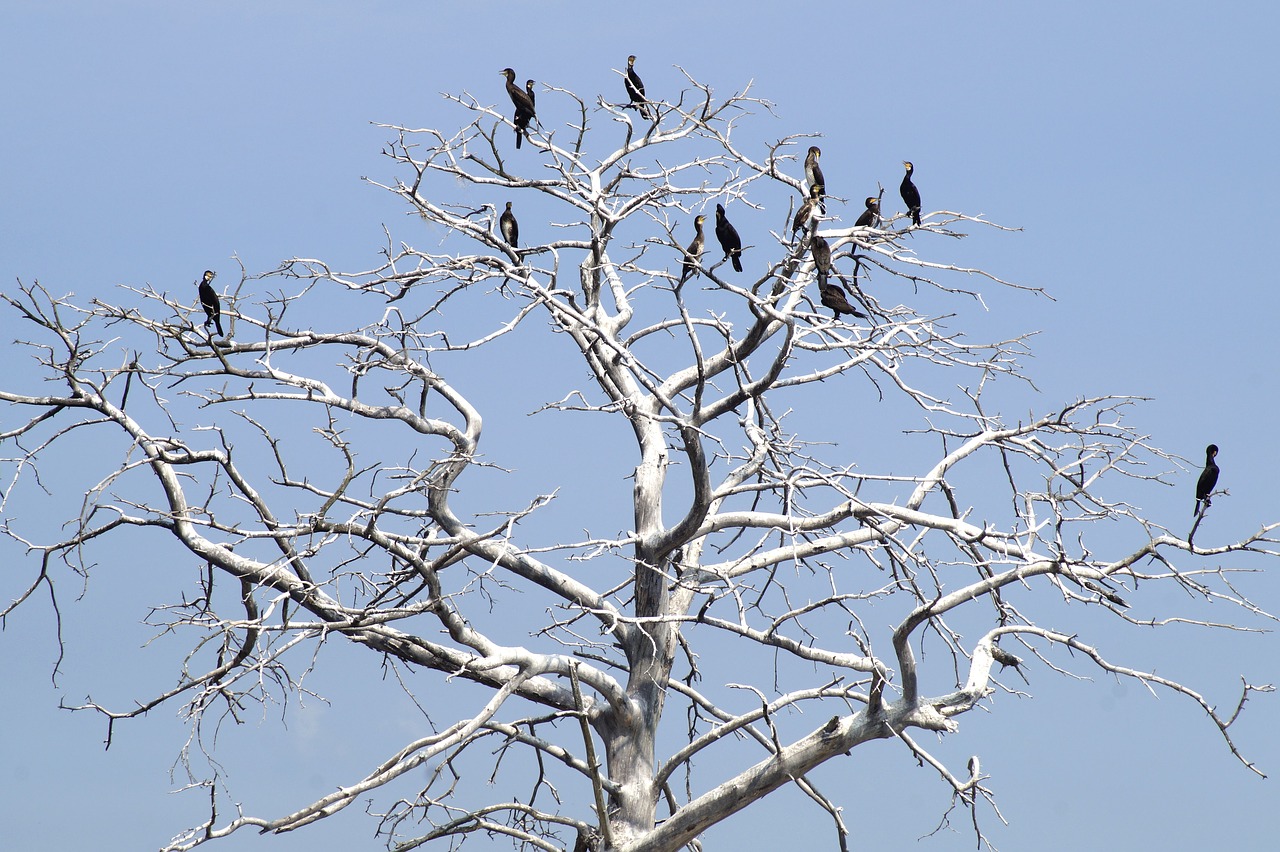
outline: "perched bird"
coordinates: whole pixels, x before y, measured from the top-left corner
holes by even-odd
[[[812,184],[809,190],[810,194],[797,211],[792,224],[792,236],[795,237],[796,233],[802,229],[808,229],[809,223],[816,211],[821,214],[822,210],[821,198],[824,187],[819,184]]]
[[[499,223],[501,234],[505,242],[513,248],[518,246],[519,227],[517,221],[512,212],[512,202],[506,202],[505,211],[500,215]]]
[[[695,237],[686,250],[679,284],[683,284],[688,277],[694,273],[703,253],[704,243],[703,225],[706,217],[699,214],[694,220],[695,232]]]
[[[516,147],[520,148],[523,135],[532,119],[536,116],[534,100],[526,89],[519,88],[515,82],[516,75],[513,69],[508,67],[499,72],[506,77],[506,89],[515,107],[515,113],[513,120],[516,130]]]
[[[819,164],[821,153],[820,147],[815,146],[811,146],[808,151],[804,166],[806,178],[810,187],[817,186],[822,187],[824,193],[826,185],[822,170]]]
[[[723,205],[717,203],[716,210],[716,217],[715,234],[724,252],[726,258],[731,258],[733,267],[736,272],[743,272],[740,258],[742,247],[741,239],[733,225],[727,220]]]
[[[634,69],[636,55],[629,55],[627,63],[627,70],[624,79],[625,88],[632,105],[637,108],[644,120],[652,120],[648,102],[646,97],[644,84]]]
[[[529,98],[530,103],[536,105],[536,95],[534,89],[535,80],[530,79],[525,82],[525,90]]]
[[[879,199],[873,196],[865,198],[865,205],[866,209],[859,217],[855,223],[855,226],[862,227],[878,227],[880,219]]]
[[[815,233],[810,238],[810,247],[817,275],[818,285],[822,291],[828,286],[829,275],[832,267],[831,249],[828,242],[823,238]]]
[[[920,226],[921,197],[919,192],[912,180],[912,176],[914,169],[913,163],[904,160],[903,165],[906,171],[900,187],[900,194],[907,207],[914,225]]]
[[[201,304],[206,314],[206,319],[203,325],[207,329],[212,322],[215,326],[219,337],[225,337],[220,321],[221,311],[219,297],[210,285],[217,273],[211,270],[205,270],[202,279],[198,284],[198,292]]]
[[[1201,513],[1201,502],[1206,509],[1212,504],[1210,499],[1219,477],[1219,468],[1215,462],[1215,458],[1219,451],[1216,444],[1210,444],[1206,449],[1206,461],[1205,466],[1197,482],[1196,491],[1196,501],[1193,515]]]
[[[838,319],[841,314],[849,314],[858,318],[867,319],[866,315],[854,308],[848,300],[843,290],[837,285],[828,284],[820,286],[821,303],[834,311],[834,317]]]

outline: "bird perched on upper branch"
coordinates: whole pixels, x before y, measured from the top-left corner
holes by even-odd
[[[727,259],[731,257],[733,267],[736,272],[742,272],[743,269],[740,258],[742,247],[741,239],[733,225],[727,220],[723,205],[717,203],[716,210],[716,218],[715,233]]]
[[[624,85],[632,106],[638,109],[642,117],[646,120],[651,120],[650,108],[646,97],[644,84],[634,69],[636,55],[629,55],[627,62],[627,69],[624,79]]]
[[[802,229],[808,230],[810,221],[816,213],[823,213],[821,198],[823,191],[823,185],[815,184],[809,187],[809,197],[805,200],[797,211],[792,224],[792,236],[795,237],[796,233]]]
[[[505,211],[500,215],[499,223],[501,234],[504,240],[513,248],[518,247],[519,226],[517,221],[512,212],[512,202],[506,202]]]
[[[521,147],[522,138],[530,122],[536,115],[534,99],[528,90],[530,86],[526,83],[526,89],[521,89],[515,82],[516,75],[513,69],[509,67],[499,72],[506,77],[506,89],[515,107],[515,113],[513,120],[516,130],[516,145],[517,149]]]
[[[210,323],[214,323],[219,337],[225,337],[220,321],[221,311],[219,298],[211,286],[211,282],[216,276],[216,272],[207,269],[198,283],[198,293],[201,304],[206,314],[206,319],[203,325],[207,329]]]
[[[702,255],[704,246],[704,238],[703,225],[705,221],[705,216],[699,215],[694,219],[695,237],[686,250],[679,284],[683,284],[687,278],[695,272]]]
[[[900,187],[900,194],[907,207],[914,225],[920,226],[921,196],[912,179],[914,167],[912,162],[903,161],[906,172]]]
[[[1216,485],[1220,472],[1215,460],[1219,450],[1216,444],[1210,444],[1206,449],[1206,461],[1205,466],[1197,482],[1196,491],[1196,501],[1193,515],[1201,513],[1201,502],[1206,509],[1211,505],[1211,495]]]
[[[821,154],[820,148],[816,146],[811,146],[808,150],[804,165],[806,178],[810,187],[817,186],[822,187],[822,191],[825,193],[826,184],[819,161]]]

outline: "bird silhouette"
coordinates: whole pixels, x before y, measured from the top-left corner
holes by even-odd
[[[742,248],[741,239],[733,225],[727,220],[723,205],[717,203],[716,210],[716,218],[715,233],[727,259],[731,258],[733,267],[736,272],[742,272],[743,268],[740,259]]]
[[[1201,513],[1201,502],[1206,510],[1211,504],[1211,495],[1218,480],[1220,471],[1215,459],[1219,451],[1217,444],[1210,444],[1206,449],[1206,460],[1204,468],[1197,482],[1196,489],[1196,501],[1193,515]]]
[[[198,283],[198,293],[201,304],[206,314],[206,319],[203,325],[207,329],[210,323],[214,323],[219,337],[225,337],[223,329],[220,322],[221,310],[219,298],[211,286],[211,282],[216,276],[216,272],[207,269]]]
[[[921,197],[919,192],[912,180],[914,169],[913,163],[905,160],[903,164],[906,171],[900,187],[900,194],[908,209],[909,214],[914,225],[920,226]]]

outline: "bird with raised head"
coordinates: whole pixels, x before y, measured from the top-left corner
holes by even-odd
[[[636,55],[629,55],[627,62],[627,69],[624,79],[624,85],[632,106],[636,108],[645,120],[651,120],[649,103],[646,96],[644,84],[634,68]]]
[[[816,186],[822,187],[822,190],[825,194],[826,184],[819,161],[821,154],[821,149],[816,146],[811,146],[808,151],[804,164],[806,179],[811,187]]]
[[[920,194],[912,179],[914,168],[913,163],[909,161],[902,161],[906,172],[900,187],[900,194],[908,209],[909,214],[914,225],[920,226],[921,198]]]
[[[1211,496],[1219,477],[1219,468],[1215,460],[1219,450],[1216,444],[1209,444],[1206,449],[1206,460],[1204,468],[1197,482],[1196,489],[1196,500],[1193,515],[1201,514],[1201,503],[1206,510],[1211,504]]]
[[[504,241],[513,248],[518,247],[519,226],[517,221],[512,212],[512,202],[508,201],[505,206],[505,211],[500,215],[499,223],[501,234]]]
[[[695,237],[686,250],[679,284],[682,285],[690,275],[694,274],[701,259],[704,246],[704,238],[703,225],[705,221],[705,216],[699,215],[694,219]]]
[[[516,74],[512,68],[508,67],[499,71],[506,79],[506,89],[515,107],[515,113],[513,120],[516,130],[516,147],[520,148],[523,135],[531,121],[536,115],[534,100],[526,89],[522,89],[515,84]]]
[[[742,247],[741,239],[735,228],[727,219],[723,205],[716,204],[716,215],[715,234],[723,250],[726,260],[731,258],[733,267],[736,272],[742,272],[743,269],[740,258]]]
[[[203,325],[207,329],[212,322],[215,326],[219,337],[225,337],[220,321],[221,311],[219,298],[211,285],[212,280],[216,277],[216,272],[209,270],[205,270],[201,279],[198,283],[198,293],[201,305],[206,314],[206,319]]]

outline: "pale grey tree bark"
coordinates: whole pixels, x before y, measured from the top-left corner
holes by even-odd
[[[188,556],[190,595],[155,604],[157,624],[192,643],[177,684],[124,709],[84,703],[116,724],[171,704],[185,714],[195,733],[274,695],[304,690],[303,668],[324,665],[323,643],[343,640],[370,649],[369,666],[392,665],[410,692],[466,679],[489,689],[489,699],[391,755],[370,755],[368,773],[286,815],[228,811],[216,769],[191,777],[210,799],[209,821],[178,834],[166,849],[187,850],[243,829],[290,832],[373,797],[388,845],[402,850],[477,834],[506,836],[531,849],[675,850],[786,784],[803,788],[845,846],[840,797],[823,792],[806,774],[874,739],[897,738],[972,810],[995,807],[978,760],[949,767],[912,736],[920,730],[956,736],[965,712],[1022,690],[992,671],[1048,676],[1078,662],[1196,701],[1241,763],[1257,772],[1228,733],[1234,719],[1189,687],[1095,648],[1086,630],[1100,612],[1117,622],[1158,624],[1141,599],[1157,583],[1236,608],[1236,619],[1178,618],[1210,632],[1269,617],[1230,580],[1243,561],[1276,557],[1275,523],[1242,540],[1205,547],[1149,518],[1126,497],[1127,488],[1188,480],[1178,462],[1124,424],[1129,398],[1083,398],[1009,421],[983,403],[990,384],[1022,381],[1026,338],[977,342],[952,315],[996,289],[1038,292],[947,261],[948,238],[997,225],[959,212],[933,211],[914,229],[899,212],[873,228],[849,226],[863,206],[828,197],[814,229],[829,241],[849,299],[870,318],[830,318],[819,304],[807,236],[792,241],[789,223],[804,194],[802,136],[748,147],[738,123],[765,122],[770,105],[743,93],[721,100],[695,80],[678,100],[654,100],[655,122],[601,98],[592,106],[565,90],[544,86],[527,145],[514,156],[508,110],[467,95],[448,98],[441,130],[387,127],[398,180],[380,183],[418,216],[391,230],[377,267],[347,274],[318,259],[295,259],[222,293],[227,339],[208,338],[194,291],[130,285],[115,302],[54,293],[34,282],[5,297],[21,340],[5,356],[38,361],[41,383],[4,380],[5,510],[88,429],[99,451],[83,467],[85,498],[61,503],[70,532],[40,539],[7,518],[3,532],[29,549],[29,579],[3,613],[48,590],[59,602],[70,572],[91,572],[127,527],[176,543]],[[563,479],[528,503],[475,505],[476,472],[520,463],[486,454],[480,402],[505,375],[470,365],[514,333],[574,357],[553,356],[542,415],[582,431],[621,421],[631,437],[614,458],[635,458],[625,531],[576,534],[542,524],[559,488],[600,488],[591,458],[568,457]],[[845,441],[812,443],[790,425],[817,403],[835,420],[862,406],[900,417],[928,462],[897,462],[850,428]],[[710,235],[697,277],[676,287],[694,216],[719,202],[773,229],[739,227],[748,271],[734,274]],[[521,611],[546,617],[516,643],[491,601],[518,594],[538,603]],[[747,671],[726,663],[725,646],[768,649],[772,664]],[[496,214],[511,199],[521,220],[521,247],[503,241]],[[1008,598],[1010,589],[1057,601],[1051,622]],[[746,750],[755,764],[740,772],[719,770],[724,749]],[[1106,533],[1120,523],[1141,535],[1140,545],[1118,550]],[[533,790],[514,790],[510,765],[538,767]],[[923,689],[923,648],[933,677],[958,684],[940,695]],[[421,766],[432,772],[427,788],[405,776]]]

